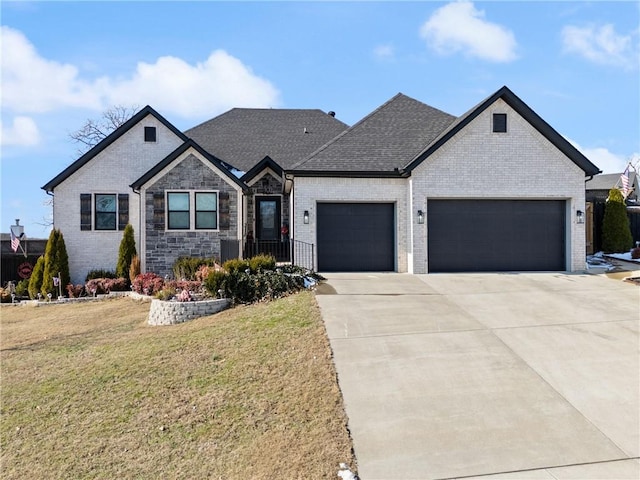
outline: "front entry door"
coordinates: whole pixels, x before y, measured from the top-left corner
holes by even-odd
[[[261,241],[272,240],[279,240],[280,230],[280,221],[281,201],[280,197],[271,196],[269,197],[256,197],[256,238]]]

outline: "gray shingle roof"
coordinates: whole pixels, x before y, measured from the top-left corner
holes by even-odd
[[[613,174],[603,174],[597,175],[592,179],[585,183],[586,190],[609,190],[615,187],[621,177],[622,173],[617,173]],[[634,186],[636,179],[636,173],[630,170],[629,179],[630,186]]]
[[[261,109],[236,108],[184,132],[186,136],[192,139],[208,152],[239,170],[247,172],[267,155],[285,169],[306,157],[315,150],[345,130],[348,126],[330,115],[318,109]]]
[[[399,93],[366,117],[302,161],[292,167],[294,171],[375,172],[389,172],[397,168],[402,168],[429,145],[434,139],[454,121],[456,117],[422,103],[403,94]]]

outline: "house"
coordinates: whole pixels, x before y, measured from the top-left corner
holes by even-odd
[[[587,217],[586,226],[586,239],[587,253],[592,254],[602,250],[602,227],[604,216],[606,202],[610,190],[614,188],[621,188],[621,173],[614,174],[602,174],[595,177],[586,183],[586,213]],[[629,171],[629,184],[630,192],[626,199],[627,207],[632,234],[634,241],[640,241],[640,204],[638,201],[638,177],[636,171]]]
[[[69,255],[72,281],[79,283],[92,268],[113,268],[125,223],[133,224],[143,270],[165,275],[179,256],[239,256],[254,252],[250,246],[267,240],[282,245],[309,245],[313,254],[310,266],[319,271],[392,271],[414,273],[482,271],[576,271],[585,268],[585,234],[580,213],[585,209],[585,180],[600,170],[505,86],[457,118],[400,93],[351,127],[319,110],[235,109],[182,133],[148,106],[41,188],[54,195],[54,223],[64,234]]]

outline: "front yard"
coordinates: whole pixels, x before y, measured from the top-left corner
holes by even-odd
[[[313,294],[304,292],[268,303],[240,307],[172,327],[149,327],[146,322],[149,305],[125,298],[36,308],[3,305],[1,309],[1,466],[4,479],[41,478],[335,478],[339,462],[353,463],[350,438],[326,335]]]

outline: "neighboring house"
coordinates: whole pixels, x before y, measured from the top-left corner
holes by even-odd
[[[576,271],[585,268],[585,231],[576,213],[585,209],[585,179],[600,171],[505,86],[460,117],[454,117],[400,93],[350,128],[321,110],[234,109],[183,133],[148,106],[42,188],[54,195],[54,224],[63,231],[69,255],[72,280],[79,283],[92,268],[114,268],[123,225],[133,224],[143,270],[169,275],[173,262],[180,256],[227,256],[253,254],[255,242],[271,241],[283,245],[313,245],[312,267],[319,271],[393,271],[415,273],[454,271]]]
[[[11,237],[10,233],[0,233],[0,258],[1,262],[0,277],[0,286],[5,286],[7,282],[11,281],[15,283],[25,279],[29,278],[37,260],[45,251],[47,239],[35,238],[26,238],[21,241],[19,250],[15,251],[11,248]]]
[[[587,214],[586,235],[587,253],[592,254],[602,249],[602,227],[604,216],[605,206],[610,190],[614,188],[621,188],[621,173],[613,174],[602,174],[595,177],[586,183],[586,210]],[[626,200],[630,223],[631,230],[634,241],[640,241],[640,204],[638,201],[638,177],[635,171],[629,171],[629,187],[631,191]]]

